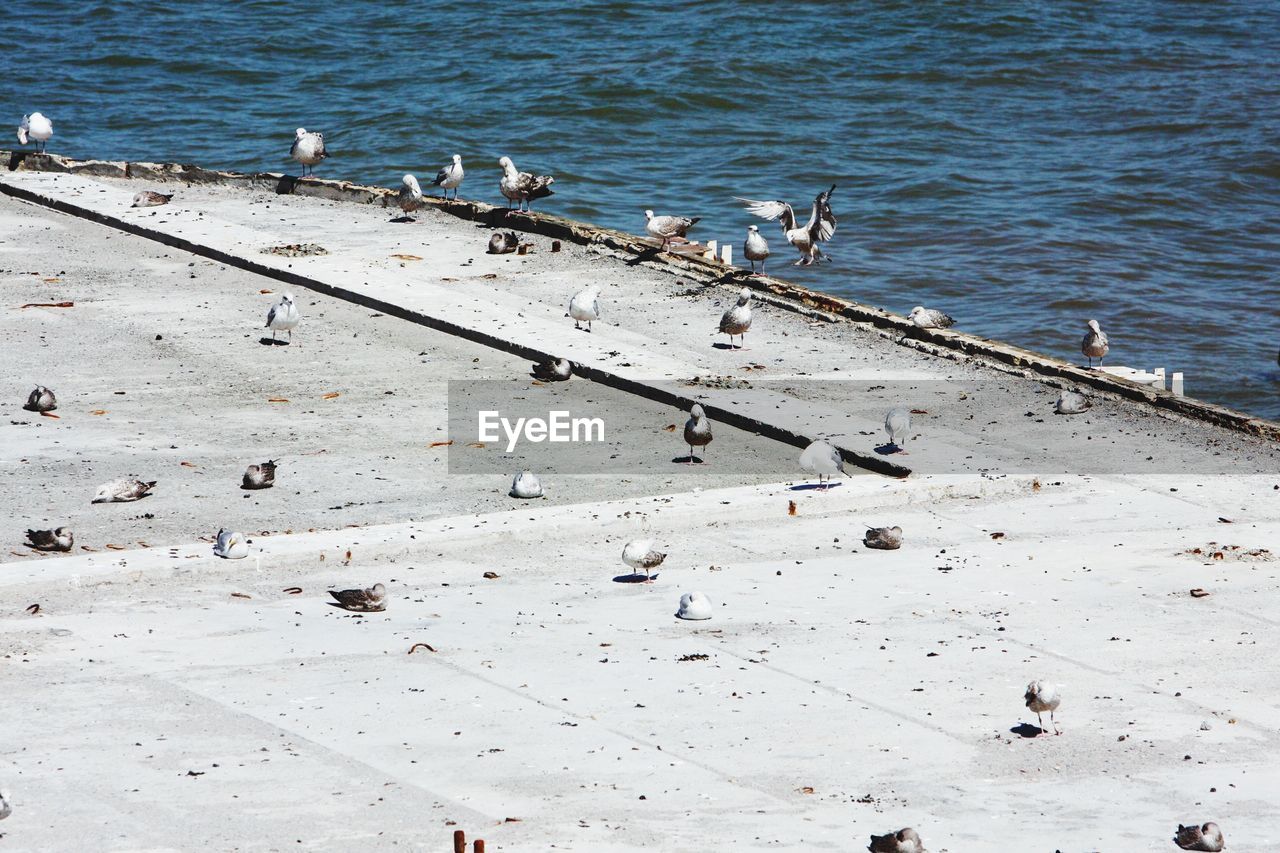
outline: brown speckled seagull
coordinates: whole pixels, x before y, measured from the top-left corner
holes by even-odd
[[[831,240],[836,229],[837,221],[829,203],[830,197],[837,186],[833,185],[830,189],[818,195],[813,202],[811,216],[804,226],[799,225],[792,207],[783,200],[755,200],[736,197],[753,214],[767,220],[779,220],[786,238],[802,255],[795,265],[810,265],[821,259],[831,259],[818,248],[820,243]]]
[[[29,394],[26,405],[23,407],[29,411],[44,413],[57,409],[57,403],[56,398],[52,390],[39,385]]]
[[[377,583],[373,587],[364,589],[330,590],[329,594],[334,598],[338,606],[354,612],[380,612],[386,610],[386,589],[382,583]]]
[[[927,853],[920,836],[914,829],[907,827],[901,829],[895,833],[890,833],[880,836],[873,835],[867,849],[873,853]]]
[[[1195,851],[1208,851],[1208,853],[1219,853],[1225,849],[1225,837],[1215,822],[1207,822],[1201,825],[1180,825],[1173,839],[1180,849]]]
[[[60,552],[70,551],[74,543],[72,531],[64,526],[51,530],[27,530],[27,536],[31,546],[41,551]]]
[[[142,481],[134,479],[123,478],[105,484],[99,487],[91,503],[131,502],[136,501],[150,494],[150,490],[156,485],[156,481]]]
[[[274,460],[270,460],[260,464],[252,464],[247,467],[242,482],[242,488],[246,490],[259,490],[273,487],[277,465]]]
[[[868,527],[863,542],[865,547],[880,550],[896,550],[901,547],[903,535],[901,527],[897,526],[889,527]]]
[[[505,171],[500,181],[500,189],[503,196],[509,200],[509,210],[513,200],[520,205],[519,209],[530,210],[530,201],[555,194],[550,188],[555,179],[551,176],[539,176],[526,172],[518,172],[510,157],[502,156],[497,164]]]
[[[131,207],[137,208],[161,206],[169,203],[173,197],[173,194],[164,194],[147,190],[139,192],[133,197]]]

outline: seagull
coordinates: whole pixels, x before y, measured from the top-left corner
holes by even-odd
[[[517,171],[510,157],[503,156],[497,164],[505,170],[500,182],[500,189],[502,194],[509,202],[514,201],[523,206],[516,209],[530,209],[530,201],[554,194],[550,187],[555,179],[550,176],[536,176],[530,173]]]
[[[72,549],[74,542],[72,531],[64,526],[51,530],[27,530],[27,537],[32,547],[42,551],[53,551],[66,552]]]
[[[249,544],[241,533],[220,528],[213,550],[216,556],[227,559],[241,559],[247,557],[249,553]]]
[[[511,497],[526,499],[539,498],[544,496],[543,488],[538,477],[530,471],[525,470],[520,472],[514,477],[512,487],[509,493]]]
[[[1081,346],[1082,352],[1089,360],[1089,367],[1092,368],[1092,359],[1097,358],[1100,364],[1109,350],[1109,341],[1107,335],[1100,328],[1098,321],[1090,319],[1087,324],[1090,331],[1083,337]]]
[[[24,408],[29,411],[38,412],[46,412],[51,411],[57,408],[57,402],[53,391],[43,386],[37,385],[29,395],[26,404]]]
[[[517,251],[519,244],[518,236],[513,232],[497,232],[490,237],[487,253],[492,254],[505,254]]]
[[[433,185],[439,186],[443,189],[444,198],[448,199],[448,193],[450,189],[454,190],[454,200],[457,200],[457,189],[463,181],[465,175],[460,154],[453,154],[451,163],[441,168],[433,181]]]
[[[402,185],[397,195],[397,204],[406,217],[423,205],[423,194],[416,177],[411,174],[405,174],[402,179]]]
[[[347,610],[359,612],[380,612],[386,610],[386,589],[382,583],[377,583],[373,587],[364,589],[329,590],[329,594],[335,599],[338,605]]]
[[[146,481],[124,478],[101,485],[91,503],[133,502],[147,496],[152,488],[156,485],[156,481]]]
[[[799,463],[802,469],[808,472],[817,474],[825,492],[829,487],[829,480],[837,474],[848,475],[845,470],[843,457],[835,447],[823,439],[818,439],[807,446],[800,456]]]
[[[792,207],[782,200],[764,201],[735,197],[735,200],[742,202],[751,213],[767,220],[779,220],[786,238],[801,254],[801,259],[795,265],[810,265],[823,258],[830,259],[819,249],[819,244],[831,240],[838,222],[829,205],[829,199],[836,186],[832,185],[830,189],[818,195],[814,200],[810,220],[803,226],[799,227]]]
[[[260,464],[252,464],[247,467],[242,482],[242,488],[246,490],[259,490],[273,487],[277,465],[274,460],[270,460]]]
[[[750,328],[752,321],[752,310],[749,304],[752,295],[750,289],[744,287],[740,292],[736,305],[724,312],[720,321],[719,332],[728,334],[730,338],[730,347],[733,348],[733,336],[738,335],[744,337],[738,348],[743,348],[745,343],[745,332]]]
[[[568,313],[575,321],[575,329],[581,329],[580,322],[587,322],[586,331],[590,332],[592,322],[600,318],[600,309],[598,298],[601,288],[593,285],[584,289],[573,296],[569,305]]]
[[[161,206],[169,203],[174,194],[164,194],[147,190],[136,193],[133,197],[131,207],[135,208]]]
[[[687,464],[695,464],[694,447],[707,447],[713,439],[710,424],[701,405],[696,403],[690,408],[690,416],[684,427],[684,439],[691,449]]]
[[[623,562],[637,574],[643,569],[646,576],[645,583],[652,582],[651,571],[661,565],[667,555],[654,549],[654,543],[652,539],[644,540],[636,540],[626,543],[622,555]]]
[[[765,267],[765,262],[770,253],[766,239],[760,233],[757,225],[749,225],[747,234],[743,249],[743,254],[751,263],[752,274],[755,274],[755,264],[758,260],[761,266],[760,273],[764,275]]]
[[[1055,414],[1069,415],[1082,413],[1092,407],[1092,403],[1085,395],[1069,390],[1062,390],[1055,403],[1053,410]]]
[[[0,820],[6,819],[12,812],[12,808],[9,799],[9,795],[6,790],[0,789]]]
[[[927,309],[921,306],[915,306],[907,317],[918,327],[929,329],[943,329],[951,327],[955,322],[951,316],[935,309]]]
[[[291,158],[301,163],[303,167],[303,178],[307,175],[308,166],[313,176],[315,166],[328,156],[325,146],[323,134],[318,132],[309,132],[304,128],[296,128],[295,139],[291,147],[290,154]]]
[[[897,407],[888,412],[885,419],[884,426],[889,439],[889,443],[900,452],[905,452],[903,448],[908,436],[911,426],[911,420],[910,411],[903,407]]]
[[[1225,849],[1225,837],[1215,822],[1207,822],[1200,826],[1192,825],[1184,826],[1180,824],[1173,840],[1180,849],[1195,851],[1208,851],[1212,853],[1219,853]]]
[[[646,224],[646,232],[661,241],[661,250],[667,250],[672,240],[679,239],[683,242],[688,230],[699,221],[701,217],[663,216],[655,216],[653,210],[645,210]]]
[[[561,358],[559,359],[551,359],[534,365],[532,372],[537,379],[549,382],[565,381],[571,378],[572,372],[572,365],[568,359]]]
[[[1055,685],[1046,681],[1036,680],[1029,683],[1024,696],[1026,707],[1037,714],[1038,724],[1042,732],[1044,731],[1041,714],[1047,711],[1051,716],[1051,721],[1055,728],[1055,734],[1060,734],[1054,719],[1054,713],[1059,706],[1061,698]]]
[[[896,550],[900,548],[902,543],[902,530],[900,526],[886,527],[870,527],[869,525],[863,541],[864,546],[871,549],[884,550]]]
[[[907,827],[896,832],[878,836],[873,835],[867,849],[873,853],[926,853],[922,840],[914,829]]]
[[[47,142],[53,134],[52,121],[39,112],[34,112],[23,117],[17,131],[17,137],[20,144],[26,145],[29,139],[33,142],[39,152],[44,152],[47,148]]]
[[[281,300],[270,308],[264,328],[270,328],[272,332],[272,343],[276,343],[276,331],[288,331],[291,343],[292,331],[298,324],[300,320],[300,313],[295,304],[293,295],[287,292],[282,295]]]
[[[710,599],[702,592],[690,592],[682,595],[679,604],[676,616],[681,619],[697,621],[711,619],[713,607]]]

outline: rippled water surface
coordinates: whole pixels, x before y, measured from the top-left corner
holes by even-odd
[[[1280,4],[1274,2],[994,3],[711,2],[677,5],[604,2],[414,3],[388,1],[337,4],[44,2],[15,9],[0,22],[0,100],[14,124],[24,111],[39,109],[55,120],[54,150],[71,156],[183,161],[246,170],[284,170],[293,127],[321,129],[334,156],[319,173],[393,186],[405,170],[429,175],[457,151],[469,167],[462,194],[498,202],[496,160],[504,152],[525,169],[554,173],[557,191],[545,210],[639,232],[645,208],[704,217],[693,236],[739,240],[750,219],[731,197],[783,198],[801,206],[833,182],[839,223],[830,266],[775,269],[798,282],[904,313],[917,303],[947,309],[964,330],[1075,358],[1086,319],[1095,316],[1112,335],[1112,362],[1185,371],[1189,394],[1280,418],[1280,248]],[[790,258],[775,224],[766,225],[778,261]]]

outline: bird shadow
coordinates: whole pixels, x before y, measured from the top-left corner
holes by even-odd
[[[661,247],[654,246],[640,252],[630,260],[625,263],[630,266],[636,266],[646,261],[652,260],[661,254]]]
[[[288,346],[289,342],[286,340],[274,339],[270,337],[262,337],[259,341],[260,344],[266,346]]]
[[[403,224],[408,223],[413,223],[417,221],[415,218],[405,215],[404,215],[390,219],[390,222]]]
[[[676,457],[670,461],[674,464],[694,464],[699,465],[706,464],[702,458],[696,456],[685,455]]]
[[[298,183],[301,179],[299,177],[288,175],[282,175],[278,182],[275,190],[276,194],[284,195],[293,193]]]
[[[1027,739],[1035,738],[1047,732],[1037,726],[1023,722],[1011,728],[1010,732]]]
[[[714,342],[712,346],[716,349],[723,350],[742,350],[744,347],[737,345],[731,345],[724,342]]]
[[[798,484],[790,487],[789,491],[825,491],[832,488],[838,488],[844,483],[840,482],[832,482],[827,484],[811,483]]]
[[[644,574],[637,572],[614,576],[612,582],[626,584],[640,584],[645,583],[646,577]],[[655,580],[660,576],[657,572],[648,576],[651,579]]]
[[[881,455],[891,455],[901,453],[905,453],[901,447],[893,443],[887,443],[874,448],[874,452],[875,452]]]

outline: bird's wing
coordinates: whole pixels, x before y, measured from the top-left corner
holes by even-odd
[[[337,602],[345,607],[360,607],[365,605],[368,601],[368,595],[366,591],[362,589],[349,589],[347,590],[328,590],[329,593]]]
[[[53,530],[27,530],[28,540],[34,545],[38,547],[50,547],[56,540]]]
[[[749,212],[757,216],[770,221],[782,218],[783,227],[789,229],[794,227],[794,213],[790,205],[780,200],[755,200],[738,197],[733,197],[738,201],[742,202]]]
[[[296,158],[298,153],[298,147],[304,137],[295,138],[295,139],[291,146],[290,151],[290,158]]]
[[[277,312],[278,304],[272,305],[269,311],[265,327],[270,327],[275,321],[277,317]]]
[[[829,241],[834,234],[837,222],[829,204],[829,197],[835,188],[834,184],[831,189],[820,194],[815,198],[811,210],[811,216],[805,228],[813,242]]]
[[[439,170],[433,182],[433,185],[439,185],[449,178],[450,167],[446,166]]]

